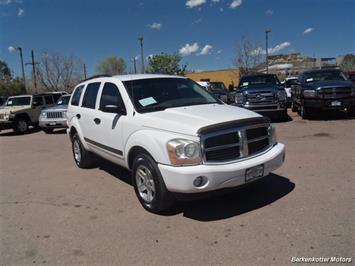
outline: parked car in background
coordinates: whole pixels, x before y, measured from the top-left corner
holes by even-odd
[[[346,73],[348,74],[348,79],[352,81],[353,85],[355,85],[355,71],[350,72]]]
[[[69,100],[71,95],[67,94],[60,97],[55,105],[51,107],[42,110],[42,111],[38,119],[39,121],[39,125],[44,132],[48,134],[54,132],[52,131],[56,128],[67,128],[67,122],[66,113],[68,105]]]
[[[277,114],[281,118],[285,118],[287,115],[287,100],[286,93],[283,87],[279,81],[276,75],[272,74],[255,74],[253,75],[247,75],[242,77],[240,81],[235,99],[235,105],[241,107],[258,112],[272,112]]]
[[[215,97],[218,99],[222,100],[224,102],[229,103],[228,91],[227,90],[223,82],[217,82],[201,81],[196,82],[201,86],[203,87]]]
[[[0,111],[0,129],[9,129],[13,128],[15,132],[20,133],[25,133],[28,129],[30,125],[34,126],[38,126],[38,118],[43,108],[53,106],[53,96],[49,94],[38,94],[36,95],[27,95],[13,96],[8,98],[4,106]]]
[[[295,85],[298,79],[298,77],[286,77],[283,83],[287,97],[287,107],[291,107],[291,91],[292,85]]]
[[[344,74],[340,70],[334,69],[326,69],[324,70],[312,70],[303,72],[299,77],[297,84],[292,86],[291,95],[292,93],[292,111],[298,111],[303,119],[308,118],[314,111],[335,110],[341,110],[346,109],[350,116],[355,114],[355,88],[351,81],[347,80]]]
[[[51,94],[53,96],[55,104],[57,102],[62,95],[68,95],[69,93],[65,91],[56,91],[52,92],[46,92],[46,94]]]
[[[1,96],[0,97],[0,107],[4,105],[7,99],[7,97]]]
[[[90,79],[79,84],[73,92],[67,111],[68,123],[74,161],[81,168],[88,168],[95,162],[93,154],[98,155],[132,171],[132,181],[137,197],[144,208],[152,212],[160,212],[170,207],[176,195],[206,192],[235,187],[262,178],[282,165],[285,157],[284,145],[276,141],[274,129],[267,118],[248,110],[227,105],[216,99],[190,79],[178,76],[156,75],[125,75]]]

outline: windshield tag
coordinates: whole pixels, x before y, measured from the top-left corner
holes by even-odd
[[[143,107],[157,103],[157,102],[153,97],[150,97],[146,98],[139,100],[139,102]]]
[[[11,105],[12,104],[12,100],[8,101],[7,105]]]
[[[313,78],[310,78],[306,79],[306,82],[312,82],[313,80]]]
[[[241,86],[248,86],[249,82],[243,82],[243,85]]]

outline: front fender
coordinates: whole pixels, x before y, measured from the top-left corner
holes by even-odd
[[[87,144],[84,139],[83,133],[80,126],[78,119],[75,116],[70,119],[68,125],[69,123],[69,132],[71,132],[71,131],[74,127],[78,135],[83,146],[84,146],[86,150],[90,150],[90,148]]]

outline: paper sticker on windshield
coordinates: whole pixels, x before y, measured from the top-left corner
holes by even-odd
[[[9,100],[7,103],[7,105],[11,105],[12,104],[12,100]]]
[[[306,82],[312,82],[313,80],[313,78],[310,78],[306,79]]]
[[[150,97],[146,98],[139,100],[139,102],[143,107],[157,103],[155,99],[153,97]]]
[[[242,86],[248,86],[249,82],[243,82]]]

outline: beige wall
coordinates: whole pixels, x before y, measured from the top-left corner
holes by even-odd
[[[226,70],[207,71],[201,72],[187,73],[186,76],[191,79],[195,81],[201,81],[201,79],[210,79],[210,81],[220,81],[224,83],[227,89],[230,84],[234,84],[234,87],[238,86],[240,77],[240,74],[238,69],[224,69]]]

